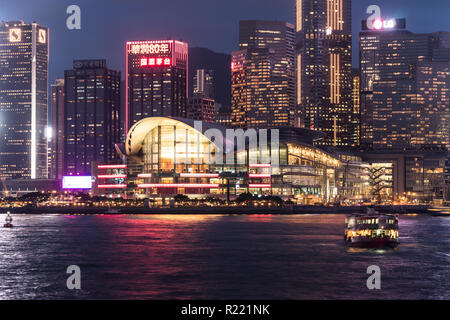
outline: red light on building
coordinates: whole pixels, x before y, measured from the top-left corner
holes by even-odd
[[[101,189],[124,189],[128,186],[124,184],[110,184],[108,185],[98,185],[98,188]]]
[[[140,59],[140,66],[143,67],[155,67],[168,66],[172,66],[172,62],[171,58],[157,58],[151,57],[149,58],[145,57]]]
[[[127,165],[98,165],[97,169],[126,169],[127,167]]]
[[[219,188],[219,184],[140,184],[139,183],[138,188]]]
[[[118,174],[116,175],[98,175],[97,179],[123,179],[127,178],[127,175],[125,174]]]
[[[170,54],[172,50],[173,41],[171,39],[167,41],[139,41],[127,42],[128,52],[132,54],[154,54],[159,55]]]
[[[373,25],[374,29],[379,30],[381,30],[383,27],[383,20],[381,19],[377,19],[373,21]]]

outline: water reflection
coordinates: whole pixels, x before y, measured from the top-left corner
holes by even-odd
[[[363,298],[408,299],[450,298],[450,283],[443,280],[450,277],[448,265],[450,254],[449,219],[418,216],[400,216],[400,246],[395,249],[366,249],[348,248],[343,240],[344,215],[321,215],[287,216],[269,215],[231,216],[219,215],[161,215],[155,216],[133,215],[26,215],[14,217],[16,228],[0,230],[0,299],[50,299],[59,298],[94,299],[304,299],[359,299]],[[76,292],[67,290],[65,286],[67,265],[78,264],[82,270],[82,291]],[[378,292],[366,290],[367,266],[380,265],[382,272],[382,290]]]

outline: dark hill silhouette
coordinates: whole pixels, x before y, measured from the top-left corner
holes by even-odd
[[[215,101],[225,106],[231,106],[231,55],[227,54],[219,53],[214,52],[206,48],[193,47],[189,49],[189,94],[191,97],[193,90],[193,81],[194,71],[197,69],[209,69],[214,71],[215,83]]]

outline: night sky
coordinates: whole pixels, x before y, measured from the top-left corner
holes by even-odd
[[[50,28],[50,81],[63,76],[63,70],[71,68],[73,59],[106,58],[109,67],[124,71],[124,44],[127,40],[180,39],[188,42],[191,47],[197,46],[205,47],[217,52],[230,53],[237,48],[239,20],[256,19],[294,21],[294,0],[127,0],[0,0],[0,21],[23,20],[28,23],[35,21]],[[357,35],[360,30],[361,20],[367,17],[365,13],[367,7],[372,4],[381,5],[383,17],[407,18],[407,29],[414,32],[450,31],[450,0],[353,0],[354,66],[357,66]],[[69,31],[66,27],[66,8],[72,4],[80,5],[82,13],[82,29]]]

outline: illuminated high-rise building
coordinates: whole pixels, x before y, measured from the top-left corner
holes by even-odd
[[[359,70],[353,70],[352,74],[353,78],[352,98],[353,104],[353,119],[352,117],[354,131],[353,133],[354,137],[352,137],[352,141],[356,141],[356,145],[360,145],[360,130],[361,132],[360,125],[360,79]]]
[[[199,96],[195,96],[190,98],[186,110],[186,118],[196,120],[198,120],[211,123],[215,123],[215,103],[213,99],[209,99],[205,97]]]
[[[126,43],[126,66],[127,70],[126,75],[127,100],[126,117],[126,132],[135,123],[144,118],[155,116],[185,117],[188,94],[188,44],[180,41],[172,40],[166,40],[164,41],[132,41]]]
[[[404,19],[398,20],[393,19],[391,23],[384,25],[380,24],[378,28],[369,29],[363,20],[363,30],[360,34],[361,107],[361,142],[364,147],[376,149],[415,149],[429,146],[438,147],[449,147],[450,99],[450,33],[445,32],[426,34],[417,34],[404,30],[406,24]]]
[[[65,100],[64,157],[64,175],[91,175],[93,162],[109,163],[118,156],[114,145],[121,142],[120,121],[121,83],[121,72],[108,69],[105,60],[74,60],[73,69],[65,71]]]
[[[239,51],[232,52],[232,118],[233,126],[244,128],[265,128],[295,125],[296,106],[295,101],[295,37],[294,26],[286,22],[270,21],[241,21],[239,25]]]
[[[63,175],[64,145],[64,127],[65,123],[64,102],[64,94],[65,90],[64,85],[64,79],[56,79],[55,83],[50,85],[50,121],[48,135],[49,142],[48,147],[48,179],[61,179]]]
[[[352,57],[352,15],[351,0],[296,0],[296,21],[297,43],[296,49],[297,83],[297,99],[302,125],[309,129],[321,131],[326,134],[325,138],[317,144],[345,148],[352,147],[358,144],[357,137],[353,134],[355,123],[352,99],[352,73],[351,69]]]
[[[193,96],[198,97],[202,97],[213,100],[215,99],[214,82],[214,76],[212,70],[199,69],[195,71],[194,80]]]
[[[49,48],[48,29],[36,23],[26,24],[22,21],[0,22],[0,172],[0,177],[6,179],[36,179],[47,178],[47,141],[46,136],[47,118],[48,70]]]

